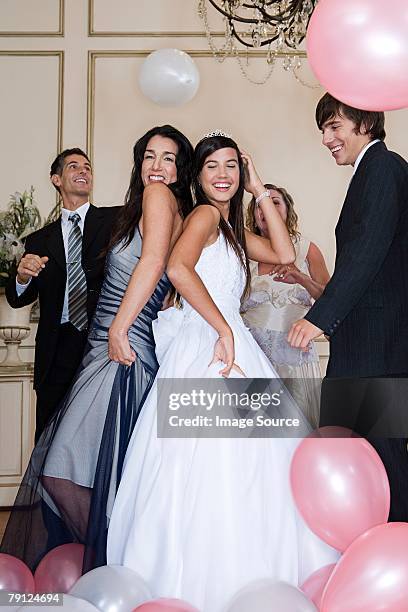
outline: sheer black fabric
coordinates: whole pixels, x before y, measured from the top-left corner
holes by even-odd
[[[128,334],[130,344],[136,354],[136,361],[129,368],[112,361],[108,358],[108,330],[119,306],[141,252],[142,243],[140,233],[136,232],[132,242],[122,250],[120,244],[109,253],[106,262],[106,275],[82,362],[69,391],[35,447],[14,504],[1,545],[0,551],[20,558],[33,570],[48,551],[59,545],[72,542],[85,544],[83,572],[106,563],[106,539],[110,513],[119,483],[126,451],[137,418],[152,384],[158,368],[154,347],[152,323],[161,307],[170,284],[165,274],[160,280],[153,294],[132,325]]]

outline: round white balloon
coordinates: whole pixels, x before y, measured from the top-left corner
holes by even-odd
[[[230,603],[227,612],[269,612],[273,610],[281,612],[317,612],[317,608],[313,604],[300,589],[288,583],[280,581],[277,582],[270,579],[263,579],[252,583],[237,593]]]
[[[83,575],[70,590],[71,595],[84,599],[93,604],[96,608],[102,612],[128,612],[143,603],[151,599],[151,594],[145,582],[137,573],[130,569],[122,566],[114,565],[107,565],[95,569]]]
[[[200,78],[198,70],[192,58],[186,53],[177,49],[166,49],[168,48],[155,51],[146,58],[142,65],[139,76],[139,81],[140,87],[144,95],[157,104],[163,106],[179,106],[190,101],[196,95],[200,82]]]

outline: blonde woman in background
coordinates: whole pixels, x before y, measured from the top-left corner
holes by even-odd
[[[271,184],[265,184],[265,188],[269,190],[271,198],[286,225],[295,247],[296,257],[295,263],[287,266],[250,262],[251,278],[251,287],[250,294],[243,304],[243,317],[246,324],[280,376],[287,380],[287,385],[298,404],[313,426],[318,426],[320,395],[320,384],[321,374],[318,354],[314,343],[305,351],[291,347],[287,341],[287,334],[293,322],[303,318],[313,303],[321,294],[330,277],[323,255],[317,246],[298,232],[298,217],[294,209],[294,200],[285,189]],[[268,238],[268,229],[261,209],[253,198],[248,207],[246,221],[248,228],[255,233]]]

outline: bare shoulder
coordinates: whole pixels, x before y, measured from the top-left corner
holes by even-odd
[[[192,211],[186,218],[184,222],[184,228],[191,224],[195,225],[198,224],[204,224],[208,226],[214,226],[214,229],[218,227],[220,219],[220,213],[215,206],[204,204],[206,205],[200,205],[195,207]]]
[[[143,208],[152,206],[162,206],[169,207],[177,209],[177,201],[175,196],[171,190],[166,184],[162,183],[154,183],[146,186],[143,191]]]

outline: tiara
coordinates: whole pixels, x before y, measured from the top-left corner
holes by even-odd
[[[209,138],[216,137],[221,137],[232,138],[230,134],[227,133],[220,130],[215,130],[213,131],[208,133],[204,135],[201,139],[202,140]]]

